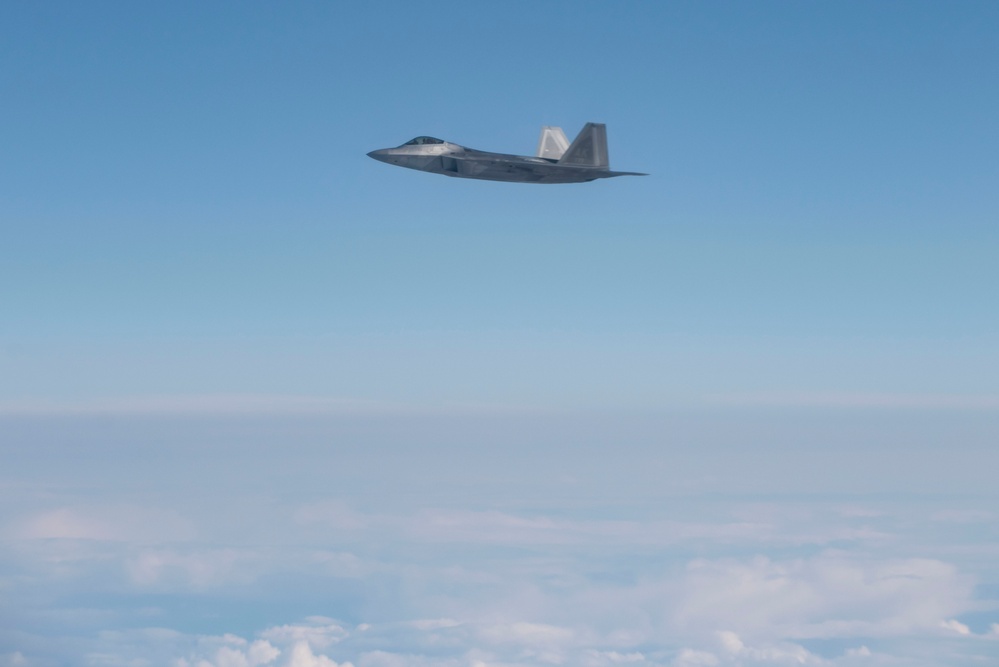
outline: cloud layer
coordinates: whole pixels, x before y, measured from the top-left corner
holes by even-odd
[[[611,426],[596,418],[479,415],[458,423],[438,417],[348,418],[329,421],[258,416],[228,420],[132,417],[119,421],[66,416],[66,421],[16,422],[9,432],[32,445],[31,456],[12,454],[0,496],[0,665],[170,665],[174,667],[420,666],[481,667],[580,665],[584,667],[666,667],[780,665],[967,667],[998,658],[999,516],[988,488],[976,485],[993,451],[975,444],[962,455],[939,456],[924,443],[921,455],[966,488],[962,496],[919,485],[920,493],[853,492],[864,447],[766,442],[766,435],[796,433],[784,415],[739,417],[756,435],[750,445],[703,416],[697,422],[619,418]],[[881,459],[914,468],[912,449],[891,444],[877,450]],[[801,491],[805,477],[824,480],[822,493]],[[887,479],[891,476],[867,464],[867,477]],[[724,443],[705,445],[706,432]],[[906,422],[897,433],[916,433]]]

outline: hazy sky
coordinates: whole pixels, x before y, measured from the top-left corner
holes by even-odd
[[[774,665],[960,667],[999,661],[999,124],[999,5],[992,2],[848,2],[166,3],[49,3],[0,8],[0,667],[59,665],[205,667],[738,667]],[[487,151],[532,154],[541,125],[561,125],[571,138],[588,121],[607,123],[612,167],[651,176],[547,187],[451,179],[378,164],[364,153],[426,134]]]

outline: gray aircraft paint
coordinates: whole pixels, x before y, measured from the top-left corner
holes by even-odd
[[[628,175],[646,175],[639,172],[610,172],[605,124],[587,123],[570,145],[561,128],[548,126],[542,128],[536,156],[518,156],[475,150],[431,137],[420,136],[398,147],[371,151],[368,155],[376,160],[408,168],[455,177],[512,182],[541,183],[575,183]]]

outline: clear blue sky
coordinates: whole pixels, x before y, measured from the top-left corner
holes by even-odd
[[[999,283],[996,228],[999,91],[994,81],[996,8],[990,3],[797,4],[508,4],[498,7],[423,4],[155,5],[59,4],[7,7],[3,19],[3,262],[1,271],[6,398],[243,390],[379,397],[380,389],[279,368],[292,350],[314,344],[308,365],[333,370],[343,359],[379,355],[362,341],[384,335],[383,354],[409,357],[414,347],[445,356],[457,344],[486,372],[519,365],[520,350],[577,344],[584,359],[668,354],[662,348],[687,349],[688,358],[779,356],[775,370],[716,377],[719,389],[990,392],[997,389],[980,364],[995,364],[999,308],[990,307],[991,288]],[[562,124],[570,135],[589,119],[608,123],[614,166],[652,172],[652,177],[570,187],[520,187],[432,178],[369,161],[364,152],[427,133],[485,149],[530,153],[541,124]],[[697,382],[683,369],[648,386],[644,399]],[[143,378],[124,376],[116,360],[144,359]],[[446,383],[427,377],[428,392],[455,400]],[[864,369],[884,356],[904,356],[870,376]],[[556,380],[544,398],[557,402],[561,392]],[[64,367],[80,368],[70,383],[61,375]],[[801,363],[807,378],[781,368]],[[925,378],[911,368],[927,360]]]
[[[999,430],[999,5],[993,2],[95,3],[57,2],[0,6],[0,352],[0,599],[0,665],[237,663],[307,667],[324,655],[364,667],[396,667],[397,656],[462,665],[647,662],[653,665],[779,664],[800,649],[831,664],[961,665],[998,655],[997,497],[991,488]],[[561,125],[571,137],[587,120],[608,124],[612,167],[652,174],[580,185],[536,186],[451,179],[388,167],[364,154],[426,133],[480,149],[531,154],[541,125]],[[871,587],[842,602],[832,582],[899,575],[923,582],[909,590]],[[735,580],[764,583],[786,576],[788,599],[723,599]],[[774,602],[757,626],[727,613]],[[907,598],[932,599],[923,616],[905,611]],[[245,517],[245,506],[276,528],[268,533]],[[514,582],[508,596],[493,594],[492,581]]]

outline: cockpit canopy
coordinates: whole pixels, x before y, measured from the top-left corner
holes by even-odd
[[[413,139],[403,144],[404,146],[417,145],[444,144],[445,142],[439,139],[427,136],[421,136]]]

